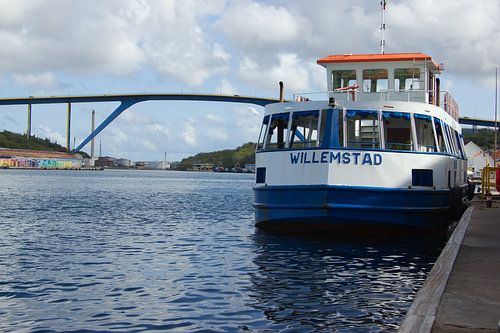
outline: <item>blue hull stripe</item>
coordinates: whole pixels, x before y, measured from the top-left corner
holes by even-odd
[[[391,224],[428,229],[436,229],[448,224],[451,190],[406,189],[394,189],[370,187],[359,187],[324,185],[309,185],[307,186],[262,186],[254,187],[255,198],[254,205],[255,209],[256,223],[278,223],[283,222],[306,223],[315,222],[331,224],[361,223],[376,224]]]
[[[356,205],[338,204],[327,204],[326,207],[329,209],[337,209],[341,210],[350,209],[369,210],[392,211],[421,212],[429,212],[436,211],[436,212],[448,210],[450,206],[440,207],[405,207],[383,206]],[[326,206],[311,206],[302,205],[304,206],[296,205],[276,205],[254,204],[254,208],[279,209],[322,209]]]

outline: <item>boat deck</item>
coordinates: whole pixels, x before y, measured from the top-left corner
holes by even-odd
[[[485,202],[475,201],[466,212],[430,273],[401,326],[400,332],[500,332],[500,202],[494,200],[492,208],[486,208]]]

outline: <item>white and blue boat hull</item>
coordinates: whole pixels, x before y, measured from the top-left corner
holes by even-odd
[[[257,152],[257,183],[254,189],[255,218],[257,226],[277,226],[293,224],[307,226],[319,224],[335,227],[381,226],[404,227],[428,230],[444,229],[449,223],[452,213],[457,204],[453,198],[454,190],[464,194],[466,160],[461,160],[446,154],[371,150],[329,149],[312,149],[306,150]],[[418,179],[419,170],[427,170],[430,179]]]

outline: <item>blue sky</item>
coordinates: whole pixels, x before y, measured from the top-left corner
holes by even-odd
[[[100,0],[78,1],[56,0],[0,0],[0,97],[155,92],[178,93],[216,93],[271,97],[278,96],[277,81],[284,81],[288,98],[293,92],[326,91],[326,76],[323,68],[316,64],[317,59],[331,54],[379,52],[380,1],[353,0],[269,1],[237,0]],[[442,79],[443,89],[451,92],[460,105],[461,115],[494,119],[494,72],[500,58],[500,1],[431,0],[389,0],[386,13],[386,52],[423,52],[446,65]],[[257,139],[263,108],[254,105],[191,102],[146,102],[135,105],[124,113],[97,137],[102,141],[103,154],[140,160],[162,159],[166,151],[168,160],[177,160],[197,152],[231,148]],[[66,105],[35,105],[33,109],[33,131],[36,136],[46,137],[65,145]],[[73,104],[72,134],[78,145],[89,132],[91,110],[95,110],[98,124],[117,106],[113,104]],[[0,107],[0,129],[24,133],[26,126],[26,106]]]

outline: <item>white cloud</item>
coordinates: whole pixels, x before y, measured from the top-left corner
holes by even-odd
[[[55,142],[63,146],[66,146],[66,140],[64,136],[58,132],[53,130],[52,130],[49,126],[41,124],[36,127],[34,132],[35,136],[43,138],[48,138],[51,142]]]
[[[283,81],[287,90],[292,91],[299,91],[308,90],[310,86],[309,72],[302,62],[296,54],[282,54],[278,56],[279,63],[269,67],[264,65],[261,65],[252,59],[247,57],[243,58],[240,65],[239,74],[243,80],[251,84],[264,87],[269,90],[276,89],[279,81]]]
[[[445,63],[446,71],[469,78],[473,77],[483,79],[492,75],[494,67],[500,64],[497,56],[500,52],[500,26],[496,18],[500,15],[500,2],[496,1],[480,0],[472,2],[464,0],[446,1],[437,2],[428,0],[420,1],[405,1],[389,3],[387,13],[387,52],[407,52],[418,51],[430,54],[436,61]],[[360,21],[368,21],[375,22],[378,14],[367,10],[358,11]]]
[[[248,107],[244,108],[238,108],[236,112],[236,118],[234,121],[235,132],[237,132],[239,137],[245,142],[249,142],[250,141],[255,142],[259,133],[262,121],[263,112],[259,112],[256,108],[252,107]]]
[[[216,115],[212,114],[207,114],[206,113],[205,118],[208,120],[212,122],[216,122],[217,123],[222,121],[222,118]]]
[[[117,74],[124,74],[138,69],[145,58],[137,43],[137,35],[136,26],[120,14],[115,8],[124,8],[136,2],[132,1],[124,3],[92,1],[82,2],[47,2],[28,0],[13,15],[5,14],[5,21],[0,21],[0,34],[2,41],[0,72],[11,71],[21,73],[55,71],[65,71],[71,73],[103,72]],[[11,6],[12,1],[5,1],[5,7]]]
[[[144,32],[142,44],[148,59],[152,66],[165,78],[173,78],[192,87],[201,86],[208,78],[217,73],[221,73],[227,70],[227,64],[230,58],[229,54],[225,51],[223,45],[215,42],[210,42],[212,36],[203,29],[202,23],[206,15],[218,15],[224,7],[224,1],[198,1],[194,0],[174,1],[159,1],[154,1],[155,9]]]
[[[189,121],[184,122],[184,127],[181,133],[181,138],[183,139],[184,143],[190,146],[195,146],[197,143],[197,132],[195,126]]]
[[[62,85],[62,84],[54,74],[47,72],[39,74],[14,74],[13,78],[14,78],[15,83],[20,85],[26,87],[39,90],[49,89],[53,89]]]
[[[202,23],[206,16],[218,14],[224,6],[224,1],[170,0],[166,1],[156,0],[99,1],[93,0],[83,2],[47,1],[28,0],[20,2],[4,0],[0,17],[0,40],[2,40],[0,73],[16,73],[21,74],[58,71],[74,74],[108,73],[115,75],[124,75],[138,71],[147,63],[160,74],[192,86],[200,85],[215,73],[224,72],[230,57],[221,44],[211,41],[211,36],[205,32]]]
[[[225,141],[229,139],[229,137],[224,128],[219,128],[215,127],[217,128],[212,128],[207,131],[207,134],[209,138],[214,139],[218,141]]]
[[[112,128],[111,127],[110,134],[112,134],[108,137],[112,137],[113,144],[118,145],[128,144],[129,142],[129,136],[123,129],[116,127]]]
[[[233,95],[237,94],[237,89],[225,78],[223,78],[220,82],[220,83],[216,92],[214,93],[225,95]]]
[[[272,46],[278,44],[297,42],[301,37],[301,33],[308,25],[306,21],[302,20],[300,16],[295,15],[286,8],[282,6],[275,6],[253,1],[244,0],[242,1],[234,1],[223,14],[216,25],[221,30],[235,43],[248,50],[260,49]]]

